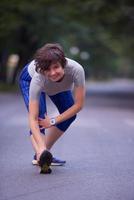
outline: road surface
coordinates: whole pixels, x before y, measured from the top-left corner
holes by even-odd
[[[64,167],[52,167],[53,171],[51,175],[41,175],[37,166],[32,166],[31,161],[32,160],[33,152],[29,138],[28,129],[27,113],[22,98],[19,93],[15,94],[5,93],[0,93],[0,153],[0,164],[1,168],[0,173],[0,200],[55,200],[133,200],[134,198],[134,83],[125,81],[121,82],[116,81],[108,83],[95,83],[87,84],[87,89],[85,105],[84,109],[79,113],[77,119],[64,135],[55,145],[52,150],[53,154],[59,158],[66,159],[67,163]],[[57,112],[55,108],[48,99],[48,111],[50,115]]]

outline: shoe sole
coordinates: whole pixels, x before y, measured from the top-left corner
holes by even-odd
[[[40,157],[39,164],[39,165],[41,169],[40,173],[43,174],[49,174],[53,171],[50,169],[50,166],[52,162],[52,155],[49,151],[45,150],[44,150]]]
[[[52,161],[51,166],[64,166],[66,164],[64,163],[53,163]]]
[[[51,166],[64,166],[66,164],[64,163],[53,163],[52,161]],[[38,167],[39,164],[37,160],[32,160],[32,165],[37,165]]]
[[[38,161],[36,160],[32,160],[32,164],[35,165],[39,165]]]

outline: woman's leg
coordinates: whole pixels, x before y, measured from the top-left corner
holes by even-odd
[[[45,135],[45,140],[47,149],[50,150],[51,148],[58,139],[62,136],[64,132],[57,128],[58,127],[52,126],[53,127],[49,128],[49,133]]]
[[[53,127],[49,128],[49,133],[45,135],[42,134],[42,137],[46,146],[46,147],[49,151],[54,144],[59,138],[60,137],[61,137],[64,132],[57,128],[58,127],[52,126]],[[32,134],[30,136],[33,148],[35,153],[38,151],[38,147],[36,142]]]
[[[49,132],[46,136],[46,145],[48,149],[52,149],[51,148],[54,144],[63,134],[69,127],[74,120],[75,120],[76,116],[76,115],[67,120],[55,126],[51,126],[53,127],[49,128]],[[50,98],[56,106],[58,109],[60,114],[61,113],[62,113],[72,106],[74,103],[73,97],[71,91],[65,91],[67,92],[62,92],[52,96],[50,96]]]
[[[29,90],[31,79],[31,78],[28,72],[28,65],[26,65],[23,69],[20,75],[19,81],[19,85],[24,101],[28,111],[29,111]],[[40,101],[39,116],[40,117],[44,118],[44,115],[46,111],[46,106],[45,93],[41,93]],[[38,146],[30,130],[30,137],[33,148],[36,154],[38,151]],[[41,130],[42,133],[44,133],[44,130]],[[44,138],[42,135],[42,139],[44,140]]]

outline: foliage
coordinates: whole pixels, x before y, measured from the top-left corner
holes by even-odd
[[[70,0],[66,1],[60,0],[61,1],[53,0],[37,0],[39,1],[31,0],[1,0],[0,3],[0,71],[3,81],[6,77],[6,67],[7,59],[10,54],[17,53],[20,57],[20,61],[16,70],[13,81],[14,81],[19,69],[32,58],[36,49],[45,43],[50,42],[58,42],[62,44],[65,50],[67,56],[71,56],[79,61],[85,68],[87,75],[99,77],[104,77],[116,75],[127,75],[122,73],[118,74],[119,65],[127,60],[129,64],[129,71],[128,76],[134,76],[133,68],[134,58],[133,60],[134,48],[134,40],[133,36],[134,30],[134,6],[132,1],[119,0],[115,1],[95,0]],[[71,46],[77,46],[80,50],[79,54],[74,56],[71,55],[69,50]],[[90,55],[90,59],[84,60],[80,58],[80,52],[87,51]]]

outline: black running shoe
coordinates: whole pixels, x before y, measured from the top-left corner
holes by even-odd
[[[40,174],[50,174],[52,172],[51,168],[48,168],[48,170],[44,172],[44,170],[42,170],[41,169]]]
[[[66,164],[66,161],[64,160],[58,159],[60,158],[53,157],[52,160],[51,166],[62,166]],[[39,165],[38,161],[37,160],[36,153],[33,157],[32,164],[35,165]]]
[[[41,169],[40,173],[43,174],[49,174],[53,171],[50,169],[50,167],[52,160],[52,155],[49,151],[45,150],[44,150],[40,157],[39,161],[39,165],[41,168]]]
[[[53,157],[52,161],[51,166],[62,166],[66,164],[66,161],[64,160],[59,159],[55,157]]]

